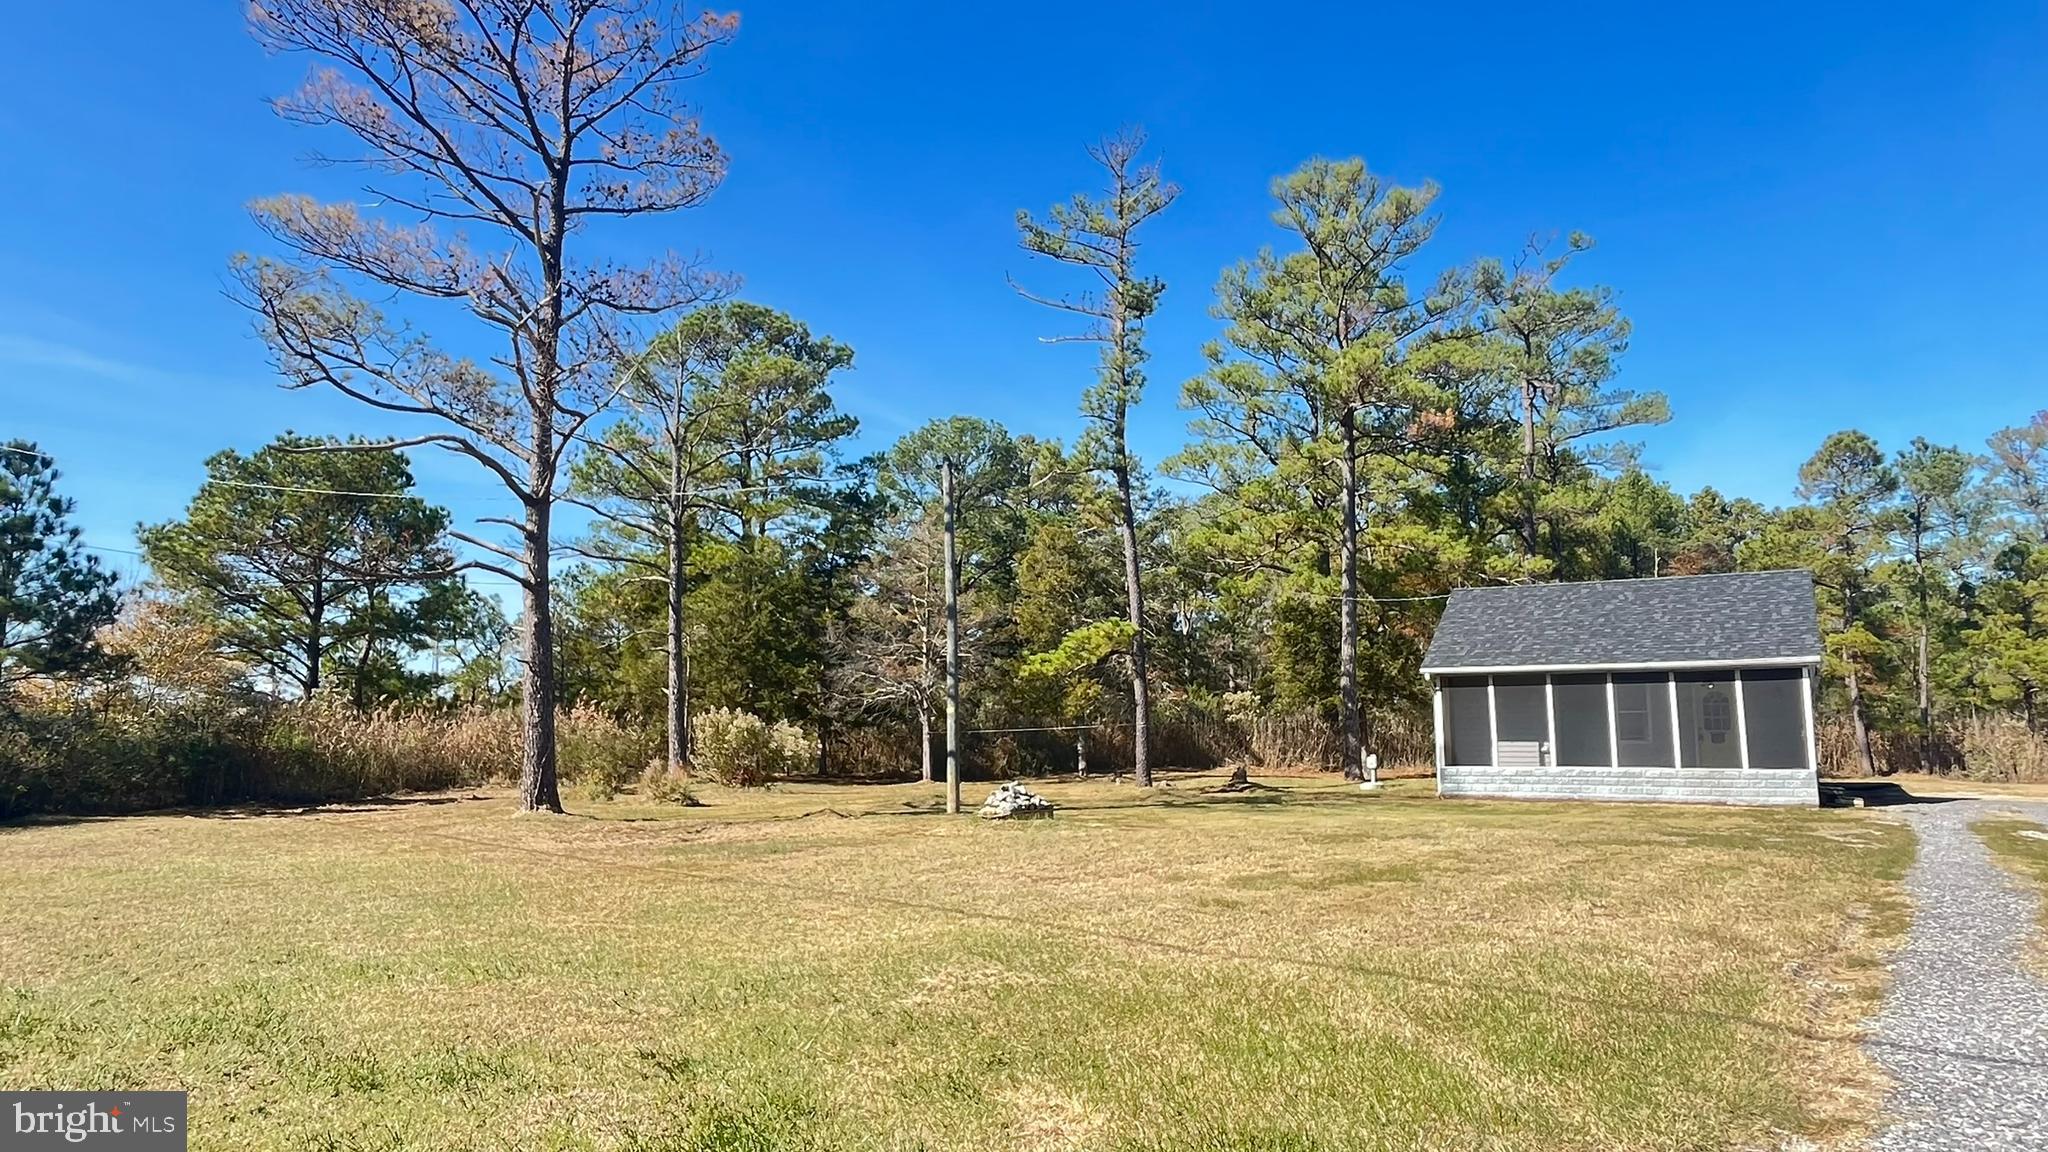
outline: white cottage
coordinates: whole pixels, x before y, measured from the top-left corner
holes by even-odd
[[[1433,686],[1438,787],[1441,795],[1676,801],[1813,806],[1818,803],[1813,701],[1821,648],[1811,575],[1803,570],[1462,589],[1452,594],[1421,669]]]

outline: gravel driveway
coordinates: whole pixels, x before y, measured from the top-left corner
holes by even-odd
[[[2036,897],[1995,864],[1981,840],[1967,826],[1976,819],[2011,810],[2048,825],[2048,804],[1973,799],[1901,805],[1897,809],[1918,836],[1920,851],[1905,880],[1914,905],[1913,920],[1867,1047],[1894,1080],[1886,1111],[1892,1122],[1871,1145],[1877,1150],[1947,1150],[2048,1149],[2048,986],[2020,963],[2036,918]]]

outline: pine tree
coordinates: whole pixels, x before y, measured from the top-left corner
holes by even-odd
[[[1089,155],[1105,172],[1109,185],[1100,197],[1077,195],[1068,203],[1052,207],[1043,223],[1022,211],[1016,218],[1025,250],[1090,271],[1098,281],[1095,291],[1078,296],[1048,297],[1024,294],[1033,301],[1088,318],[1088,327],[1078,335],[1053,339],[1091,342],[1101,347],[1097,383],[1083,394],[1082,411],[1091,424],[1078,449],[1079,455],[1111,477],[1118,503],[1118,534],[1123,549],[1129,670],[1133,713],[1134,780],[1141,787],[1152,786],[1150,688],[1148,670],[1148,638],[1137,507],[1140,464],[1129,447],[1129,412],[1141,399],[1144,383],[1144,328],[1166,286],[1162,280],[1138,274],[1138,230],[1172,204],[1181,190],[1163,179],[1158,164],[1139,161],[1146,143],[1142,131],[1126,130],[1090,148]]]
[[[1358,160],[1315,160],[1274,184],[1275,220],[1301,247],[1282,256],[1268,251],[1225,272],[1217,290],[1217,313],[1227,322],[1226,344],[1211,346],[1209,371],[1184,387],[1184,403],[1202,413],[1196,430],[1212,442],[1182,458],[1180,466],[1263,511],[1246,519],[1249,532],[1273,532],[1307,548],[1309,568],[1326,574],[1336,559],[1336,662],[1344,773],[1355,778],[1364,772],[1359,670],[1360,542],[1372,497],[1366,486],[1372,461],[1414,450],[1434,391],[1413,369],[1409,358],[1463,305],[1465,284],[1448,272],[1426,296],[1410,294],[1407,265],[1434,235],[1436,186],[1391,186]],[[1310,527],[1334,514],[1336,540]]]
[[[80,529],[71,522],[75,503],[55,493],[59,474],[53,458],[28,441],[14,440],[0,445],[0,705],[13,688],[29,678],[77,674],[93,667],[104,659],[94,634],[114,621],[118,608],[115,577],[83,548]]]

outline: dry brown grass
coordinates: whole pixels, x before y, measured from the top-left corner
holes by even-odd
[[[1872,731],[1872,756],[1881,775],[1945,774],[1982,782],[2013,783],[2019,782],[2048,783],[2048,736],[2032,731],[2018,717],[1982,714],[1939,718],[1923,759],[1921,740],[1915,731]],[[1841,777],[1864,775],[1848,722],[1839,717],[1822,717],[1817,736],[1819,761],[1823,775]]]
[[[2024,882],[2034,886],[2039,898],[2037,913],[2040,923],[2030,955],[2034,970],[2048,980],[2048,829],[2032,821],[2015,817],[2000,817],[1978,821],[1971,827],[1983,839],[1998,863]]]
[[[1221,777],[1178,777],[1150,795],[1104,782],[1046,782],[1060,816],[1016,827],[943,817],[933,787],[797,785],[744,794],[707,786],[700,810],[618,800],[565,819],[513,815],[507,796],[421,798],[287,814],[164,815],[0,830],[0,904],[36,910],[0,930],[0,1079],[24,1086],[131,1085],[192,1090],[195,1148],[1691,1148],[1853,1143],[1874,1110],[1874,1075],[1854,1042],[1903,912],[1895,885],[1911,852],[1905,830],[1868,811],[1764,811],[1438,801],[1425,780],[1366,795],[1327,778],[1268,778],[1270,789],[1232,797],[1208,791]]]

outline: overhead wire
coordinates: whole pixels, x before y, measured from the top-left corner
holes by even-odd
[[[304,494],[377,499],[420,499],[414,493],[369,492],[210,478],[205,483],[248,489]],[[1349,597],[1353,602],[1385,604],[1427,602],[1448,600],[1450,593],[1392,597],[1374,596],[1358,593]],[[757,485],[734,489],[701,490],[688,494],[720,496],[793,489],[798,485],[792,484],[787,486]],[[49,453],[0,444],[0,451],[43,459],[54,459]],[[471,579],[466,582],[481,585],[520,588],[524,586],[516,581],[504,579]],[[1326,593],[1296,590],[1289,594],[1313,598],[1340,601],[1348,598],[1342,593]],[[138,551],[89,544],[84,546],[89,550],[141,557]],[[511,501],[511,496],[491,496],[471,499],[495,499]]]

